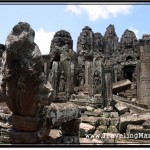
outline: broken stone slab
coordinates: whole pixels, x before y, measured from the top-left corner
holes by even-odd
[[[134,134],[139,132],[139,130],[140,132],[142,128],[143,130],[143,126],[141,125],[133,125],[129,124],[127,127],[126,133],[128,134],[133,133],[134,133]]]
[[[116,126],[109,126],[107,130],[107,132],[112,133],[118,133],[118,128],[117,130]]]
[[[101,135],[103,132],[101,132],[101,130],[97,126],[96,131],[93,133],[97,135]],[[100,126],[101,127],[101,126]],[[107,128],[107,127],[106,127]],[[107,130],[107,129],[106,130]],[[106,131],[105,131],[106,132]]]
[[[83,113],[87,110],[86,106],[79,106],[79,111],[80,109],[81,113]]]
[[[101,116],[106,118],[110,118],[110,112],[103,112]]]
[[[104,108],[104,111],[107,112],[112,112],[113,111],[113,107],[112,106],[108,106]]]
[[[122,102],[118,102],[115,106],[116,109],[119,114],[120,115],[121,115],[127,112],[130,112],[129,108],[123,103]]]
[[[99,117],[95,117],[91,116],[92,117],[81,117],[81,122],[86,123],[88,123],[94,126],[98,126],[99,121]]]
[[[101,115],[102,117],[103,113],[104,110],[100,108],[94,110],[94,114],[95,114],[100,117]]]
[[[93,126],[89,124],[85,123],[81,123],[80,126],[80,137],[85,137],[87,133],[88,134],[93,134],[96,128]]]
[[[61,130],[57,129],[51,129],[49,135],[49,136],[55,140],[56,139],[61,136]]]
[[[124,80],[122,80],[115,83],[113,83],[112,90],[113,88],[113,93],[117,93],[130,89],[131,87],[132,82],[130,80],[126,79]]]
[[[99,119],[99,124],[103,126],[107,126],[107,128],[110,124],[110,119],[109,118],[101,117]]]
[[[107,126],[101,126],[103,125],[99,126],[98,125],[96,132],[98,129],[99,133],[106,133],[107,131]]]
[[[145,121],[142,125],[144,129],[150,129],[150,119],[149,119]]]
[[[112,105],[113,107],[118,103],[116,102],[120,102],[120,101],[126,105],[126,106],[130,108],[130,110],[132,110],[137,113],[139,114],[142,113],[147,113],[147,106],[143,104],[139,103],[141,104],[134,103],[136,104],[132,104],[130,100],[129,102],[126,98],[120,97],[122,96],[113,95],[113,101]]]
[[[57,140],[61,135],[61,130],[57,129],[51,129],[49,135],[49,139],[51,144],[55,144],[57,141]]]
[[[110,112],[110,118],[119,118],[119,116],[118,112]]]
[[[128,137],[129,135],[129,138],[136,139],[142,139],[142,140],[146,139],[150,139],[150,129],[143,129],[143,126],[139,125],[128,125],[127,128],[126,133]]]
[[[121,115],[120,117],[119,126],[119,130],[121,133],[126,132],[127,127],[129,124],[138,125],[142,125],[146,120],[150,119],[150,114],[148,113],[141,115],[133,114],[135,115],[127,115],[129,114],[125,115]]]
[[[131,102],[135,103],[137,100],[137,98],[133,98],[132,97]]]
[[[97,117],[97,114],[93,112],[87,111],[83,112],[86,114],[84,115],[91,116]]]
[[[94,94],[94,103],[101,104],[103,103],[103,100],[101,94]]]
[[[79,109],[77,105],[70,102],[66,102],[68,103],[53,103],[49,106],[45,106],[43,112],[45,113],[45,117],[53,122],[52,123],[51,125],[54,126],[58,126],[59,124],[59,126],[63,123],[67,122],[80,117],[80,113]]]
[[[94,111],[95,108],[90,106],[86,106],[87,111]]]
[[[116,107],[114,106],[118,103],[117,102],[114,98],[114,95],[113,94],[113,99],[111,100],[110,104],[112,107]],[[115,96],[116,96],[116,95],[115,94]]]
[[[119,118],[110,118],[110,126],[114,126],[118,127],[119,122]]]

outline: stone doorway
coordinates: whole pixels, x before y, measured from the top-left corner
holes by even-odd
[[[132,83],[133,79],[133,75],[135,71],[135,66],[131,65],[127,66],[125,66],[124,69],[124,79],[129,79]]]

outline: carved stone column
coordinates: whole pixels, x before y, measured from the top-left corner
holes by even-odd
[[[92,72],[93,58],[93,56],[85,56],[85,92],[88,92],[89,95],[92,96],[92,85],[93,81],[92,74],[93,70]]]
[[[138,102],[146,105],[150,105],[150,99],[149,101],[150,95],[150,34],[148,37],[144,37],[144,35],[142,41],[141,39],[139,44],[140,50],[140,62],[138,63],[138,67],[137,82],[137,86]]]
[[[112,77],[111,72],[106,72],[105,75],[106,91],[106,106],[109,106],[112,99],[113,99],[112,90]]]
[[[45,143],[48,138],[50,129],[47,125],[46,119],[45,121],[43,115],[42,117],[43,106],[50,104],[52,88],[50,84],[46,79],[46,77],[43,71],[44,66],[44,62],[40,51],[38,47],[34,42],[34,37],[35,33],[28,23],[23,22],[19,22],[16,26],[14,26],[11,32],[8,36],[5,43],[6,47],[3,57],[2,72],[2,81],[1,85],[2,89],[2,94],[5,95],[5,99],[8,106],[12,112],[12,115],[10,123],[13,125],[10,131],[10,137],[11,143],[21,144]]]

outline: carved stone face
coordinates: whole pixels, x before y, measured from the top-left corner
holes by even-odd
[[[113,32],[110,28],[108,34],[109,39],[110,38],[114,37],[113,36]]]
[[[56,32],[52,40],[51,47],[52,48],[56,46],[60,47],[64,47],[62,46],[68,45],[68,48],[71,49],[72,49],[73,45],[72,41],[72,37],[71,37],[70,33],[64,30],[59,30],[61,31]]]
[[[134,47],[134,45],[137,40],[136,36],[135,36],[134,32],[133,32],[129,30],[125,30],[124,34],[122,35],[121,42],[121,46],[124,48],[130,48]]]
[[[28,39],[30,43],[33,43],[34,41],[35,33],[31,28],[29,24],[24,22],[20,22],[15,26],[14,27],[12,31],[12,34],[15,36],[22,36],[22,34],[25,35],[23,34],[28,34]]]
[[[81,42],[85,44],[86,42],[87,35],[84,31],[82,34],[81,40],[83,41]]]
[[[127,46],[131,46],[132,44],[132,39],[131,35],[127,34],[123,37],[123,43],[125,47]]]
[[[95,46],[101,46],[103,42],[102,39],[102,35],[101,37],[100,32],[98,35],[98,33],[94,35],[94,40]]]
[[[54,48],[56,46],[60,46],[60,42],[59,38],[57,38],[54,40],[53,41]]]

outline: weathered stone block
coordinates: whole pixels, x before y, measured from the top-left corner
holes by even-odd
[[[119,123],[119,118],[110,118],[110,125],[112,126],[116,126],[117,127]]]
[[[100,117],[103,115],[103,111],[105,110],[99,108],[94,110],[94,114],[95,114]]]
[[[84,123],[88,123],[94,126],[98,126],[99,122],[99,117],[95,117],[91,116],[92,117],[81,117],[81,121]]]
[[[86,106],[87,111],[94,111],[94,107],[88,106]]]
[[[100,133],[106,133],[107,131],[107,126],[98,126],[97,129]]]
[[[85,137],[85,134],[93,134],[95,130],[95,127],[89,124],[85,123],[81,123],[80,126],[80,137]]]
[[[110,112],[103,112],[102,117],[109,118],[110,118]]]
[[[99,124],[103,126],[109,126],[110,124],[110,119],[109,118],[101,117],[99,119]]]
[[[61,131],[57,129],[51,129],[49,135],[50,143],[55,144],[57,140],[61,135]]]
[[[116,110],[118,111],[119,115],[121,115],[127,112],[131,112],[130,111],[128,107],[123,104],[125,103],[118,102],[115,106]]]
[[[131,134],[135,133],[133,134],[140,132],[143,128],[143,126],[139,125],[130,125],[130,123],[127,127],[126,133],[128,134],[132,133]]]
[[[116,126],[109,126],[107,130],[107,132],[112,133],[118,133],[118,128],[117,130]]]
[[[119,129],[119,130],[121,133],[126,131],[127,127],[127,125],[132,124],[137,125],[141,125],[148,119],[150,119],[150,115],[149,114],[146,114],[142,115],[126,115],[120,116]]]
[[[95,112],[85,111],[84,113],[85,115],[90,116],[97,117],[97,114],[93,113]]]
[[[145,140],[146,139],[150,139],[150,129],[143,129],[143,126],[139,125],[128,125],[127,128],[126,132],[129,137],[129,138],[136,139],[140,139]]]
[[[66,122],[61,125],[61,131],[63,136],[80,136],[80,124],[81,120],[79,119],[73,119],[73,120]]]
[[[59,125],[59,126],[63,123],[69,121],[70,121],[79,117],[80,113],[78,106],[70,102],[66,102],[68,103],[53,103],[49,106],[45,106],[44,109],[44,111],[47,116],[47,118],[51,119],[52,120],[52,124],[51,125],[55,126]]]
[[[24,131],[37,131],[39,123],[39,120],[35,118],[22,116],[13,115],[12,118],[12,122],[13,128]]]
[[[111,88],[113,88],[113,92],[116,93],[124,91],[131,88],[131,81],[127,79],[125,80],[119,81],[115,83],[113,83],[113,87]]]
[[[108,106],[104,108],[104,111],[107,112],[112,112],[113,111],[113,107],[112,106]]]
[[[110,118],[119,118],[119,116],[118,112],[110,112]]]
[[[144,129],[150,129],[150,119],[149,119],[145,121],[142,125]]]
[[[79,106],[79,109],[82,113],[86,111],[86,109],[87,111],[86,106]]]
[[[112,99],[110,103],[110,104],[113,108],[117,103],[117,101],[113,99]],[[113,95],[113,97],[114,97],[114,96]]]
[[[40,142],[38,138],[38,133],[36,132],[18,132],[13,129],[10,131],[10,137],[11,143],[22,144],[32,144],[39,143]]]
[[[99,135],[101,135],[102,134],[101,129],[100,131],[98,127],[95,132],[94,133],[94,134]],[[106,131],[105,130],[105,132],[106,132]]]

